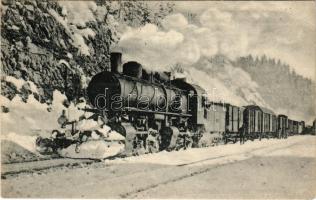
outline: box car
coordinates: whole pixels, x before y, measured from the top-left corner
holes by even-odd
[[[293,135],[294,132],[293,121],[294,120],[288,119],[288,123],[287,130],[286,131],[288,135]]]
[[[277,129],[277,125],[276,127],[277,122],[275,113],[268,109],[263,107],[260,107],[262,111],[263,119],[262,132],[262,136],[270,138],[271,137],[273,137]]]
[[[294,120],[293,121],[293,130],[292,135],[297,135],[299,131],[298,128],[299,130],[299,122]]]
[[[208,102],[206,99],[203,108],[203,122],[205,130],[205,132],[200,140],[199,145],[202,146],[208,146],[212,145],[217,144],[223,139],[223,137],[225,130],[225,118],[226,110],[225,106],[221,103]],[[199,119],[202,120],[202,118]]]
[[[277,127],[276,115],[270,110],[266,108],[260,107],[256,105],[245,106],[244,117],[244,122],[246,130],[246,134],[248,138],[252,139],[264,137],[271,137],[275,134]]]
[[[298,134],[302,134],[305,128],[305,122],[304,121],[300,121],[298,124]]]
[[[259,121],[261,121],[261,117],[259,120],[259,116],[261,116],[262,112],[261,110],[254,106],[246,106],[244,112],[244,122],[246,130],[246,137],[253,140],[254,139],[258,136],[260,132]]]
[[[226,110],[225,106],[221,103],[210,102],[206,107],[205,111],[204,109],[204,114],[206,130],[211,133],[224,133],[225,131],[225,118]]]
[[[278,129],[277,131],[279,139],[281,136],[280,134],[284,135],[286,132],[288,128],[288,117],[285,115],[278,115]]]
[[[242,107],[235,106],[230,104],[226,104],[226,109],[225,122],[226,126],[225,133],[225,139],[227,139],[227,141],[225,142],[232,141],[236,142],[239,137],[239,132],[241,128],[243,125],[243,116],[244,108]]]

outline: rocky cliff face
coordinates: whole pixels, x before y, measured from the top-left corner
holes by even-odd
[[[55,89],[62,91],[71,99],[75,96],[79,96],[84,95],[79,92],[80,86],[80,76],[90,76],[98,72],[107,68],[107,57],[111,40],[111,30],[101,27],[93,26],[94,30],[105,37],[100,37],[92,38],[91,35],[81,36],[86,45],[96,45],[97,41],[102,43],[102,49],[95,54],[102,54],[101,61],[92,59],[95,56],[88,56],[80,51],[81,46],[77,44],[73,34],[67,28],[58,17],[63,18],[62,7],[56,2],[26,1],[22,3],[16,2],[4,2],[1,25],[1,39],[2,45],[1,52],[2,72],[6,75],[15,77],[21,79],[32,81],[38,87],[39,93],[37,96],[40,101],[46,102],[52,99],[52,94]],[[11,98],[16,94],[14,86],[2,77],[2,94]],[[81,29],[82,30],[88,30],[87,27]],[[101,62],[97,65],[95,62]],[[28,95],[27,92],[22,95]]]
[[[81,10],[72,10],[67,7],[67,2],[32,0],[27,0],[22,2],[12,1],[2,1],[1,36],[1,57],[3,77],[1,83],[1,94],[11,99],[16,95],[23,95],[25,101],[30,93],[26,88],[30,86],[25,85],[26,89],[22,90],[23,94],[15,88],[11,82],[6,80],[6,76],[10,76],[28,81],[32,81],[38,89],[37,99],[42,102],[48,102],[52,100],[53,91],[58,90],[66,94],[70,101],[84,95],[83,89],[91,76],[101,71],[109,69],[109,56],[110,46],[118,40],[118,25],[119,23],[131,26],[139,26],[145,23],[158,23],[164,16],[170,12],[172,5],[168,4],[160,4],[159,9],[155,11],[149,9],[144,2],[109,2],[105,1],[91,2],[88,8],[83,11],[91,15],[87,16],[83,16],[81,20],[76,13]]]

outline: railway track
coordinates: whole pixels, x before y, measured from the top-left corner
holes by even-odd
[[[103,160],[110,160],[118,158],[122,158],[122,156],[114,156],[104,159],[92,159],[88,158],[84,159],[74,158],[60,158],[62,157],[48,159],[38,160],[32,160],[23,162],[3,163],[1,169],[1,178],[5,178],[8,176],[14,176],[25,173],[32,173],[55,168],[66,167],[75,167],[84,164],[90,164],[98,162],[100,162]],[[190,165],[188,164],[183,164],[186,165]]]
[[[102,160],[96,159],[83,159],[63,158],[56,158],[52,159],[48,159],[37,161],[20,162],[7,164],[2,164],[1,171],[1,178],[5,178],[8,176],[12,176],[17,175],[23,173],[32,173],[54,168],[65,167],[73,167],[78,166],[84,164],[91,164],[96,162],[100,162]]]
[[[151,184],[151,185],[128,192],[119,195],[120,198],[137,198],[137,194],[140,193],[148,191],[157,187],[171,183],[177,182],[187,178],[201,174],[206,173],[212,170],[225,165],[229,163],[246,160],[248,158],[256,156],[260,151],[264,151],[266,154],[283,149],[284,148],[288,148],[296,145],[300,143],[301,141],[290,144],[281,145],[279,144],[274,144],[269,146],[261,147],[253,149],[252,150],[251,152],[245,152],[245,154],[244,158],[236,158],[238,157],[235,157],[240,155],[240,153],[234,153],[221,156],[214,157],[196,161],[188,163],[176,165],[177,168],[189,167],[198,164],[202,164],[209,161],[214,161],[218,160],[223,159],[223,160],[229,158],[230,161],[224,162],[220,164],[212,165],[210,166],[212,167],[201,167],[196,170],[192,171],[189,170],[190,173],[186,173],[182,175],[174,177],[158,183]]]
[[[212,148],[200,151],[184,152],[179,152],[179,160],[175,157],[178,153],[173,154],[165,153],[161,155],[148,155],[143,157],[139,157],[123,159],[115,159],[111,161],[102,162],[98,164],[84,165],[77,168],[68,167],[68,165],[59,169],[40,172],[39,177],[35,170],[35,176],[24,175],[15,177],[9,177],[4,181],[9,192],[9,197],[24,191],[26,196],[43,197],[56,197],[57,194],[62,194],[68,197],[75,195],[77,197],[104,198],[136,198],[144,196],[156,191],[160,188],[163,188],[189,180],[188,178],[207,175],[217,169],[228,165],[245,161],[258,156],[268,155],[283,149],[291,149],[291,147],[299,143],[304,144],[308,142],[305,137],[287,140],[278,140],[264,144],[252,145],[251,144],[239,146],[240,145],[232,145],[232,150],[226,151],[220,147],[214,150],[212,155]],[[152,162],[146,162],[146,157],[150,160],[153,158],[161,158],[163,163],[166,158],[175,158],[175,161],[168,164],[160,164],[159,160]],[[43,184],[49,187],[52,185],[59,185],[62,187],[52,188],[49,190],[42,191]],[[196,158],[185,160],[183,156],[188,155],[196,155],[201,153],[198,159]],[[67,188],[68,181],[78,183],[73,187]],[[21,187],[14,189],[9,189],[18,183]],[[85,180],[80,179],[81,176],[86,176]],[[55,178],[64,174],[66,177]],[[24,180],[27,182],[19,183],[20,180]],[[34,181],[34,185],[28,185]],[[77,162],[84,162],[82,159]]]
[[[1,173],[1,178],[5,179],[9,176],[14,176],[25,173],[34,173],[56,168],[68,167],[72,168],[73,167],[79,167],[83,165],[87,165],[99,162],[103,160],[108,160],[115,159],[121,157],[112,157],[105,159],[93,159],[85,158],[87,159],[67,158],[57,158],[34,161],[22,162],[6,164],[2,164]],[[221,155],[223,156],[212,157],[196,161],[176,165],[176,167],[182,167],[194,165],[204,163],[202,162],[214,161],[219,159],[223,159],[229,157],[239,155],[239,153],[231,153],[233,154]],[[275,146],[279,146],[279,144],[275,144],[268,147],[261,147],[254,149],[252,153],[249,153],[249,155],[253,155],[257,151],[265,149],[272,148]],[[280,147],[272,150],[280,149],[284,147]]]

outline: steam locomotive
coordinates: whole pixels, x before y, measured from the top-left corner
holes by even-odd
[[[148,72],[142,68],[140,63],[132,61],[126,63],[122,65],[122,54],[117,52],[113,52],[110,57],[111,65],[111,71],[104,71],[95,75],[91,80],[86,91],[91,105],[102,113],[111,129],[116,131],[125,137],[125,151],[126,155],[131,155],[138,149],[144,149],[149,152],[157,152],[163,150],[171,150],[179,148],[198,147],[214,145],[219,143],[236,142],[242,131],[245,138],[249,139],[277,137],[281,134],[288,133],[292,135],[301,133],[306,123],[292,120],[284,115],[277,115],[271,110],[254,105],[242,107],[235,106],[230,104],[211,102],[207,99],[206,91],[198,85],[188,83],[183,79],[175,79],[171,80],[169,73],[163,72]]]

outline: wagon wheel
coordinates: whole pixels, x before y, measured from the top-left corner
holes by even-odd
[[[193,143],[193,139],[190,137],[185,137],[184,144],[184,149],[187,149],[192,147]]]
[[[224,136],[224,144],[227,144],[228,143],[228,139],[227,136]]]
[[[236,143],[238,139],[238,136],[235,136],[234,139],[234,143]]]
[[[150,153],[157,153],[159,150],[159,143],[157,146],[158,141],[158,139],[156,142],[152,141],[147,141],[146,146],[147,152]]]
[[[203,136],[204,132],[203,130],[198,130],[194,135],[192,138],[192,145],[190,146],[195,147],[201,147],[201,145],[200,141]]]
[[[192,142],[192,147],[198,147],[198,138],[195,136],[193,136],[192,138],[193,144]]]
[[[223,136],[224,144],[227,144],[228,142],[228,138],[226,134],[224,132]]]
[[[253,141],[254,141],[255,138],[253,133],[250,137],[250,140]]]
[[[248,140],[249,136],[248,134],[245,134],[244,138],[245,142]]]
[[[160,135],[160,140],[159,149],[160,151],[167,150],[167,151],[171,149],[168,149],[169,146],[171,141],[172,133],[168,131],[164,130],[164,132],[161,132]]]
[[[136,136],[133,140],[134,149],[133,150],[133,154],[138,156],[139,155],[145,154],[146,152],[146,150],[144,146],[144,140],[140,138],[139,138]]]
[[[221,136],[223,135],[219,135],[222,137],[217,137],[216,141],[215,146],[217,146],[221,144],[224,144],[224,138]]]
[[[146,140],[146,149],[148,153],[155,153],[159,152],[159,139],[157,134],[157,136],[155,135],[148,135],[147,139]]]

